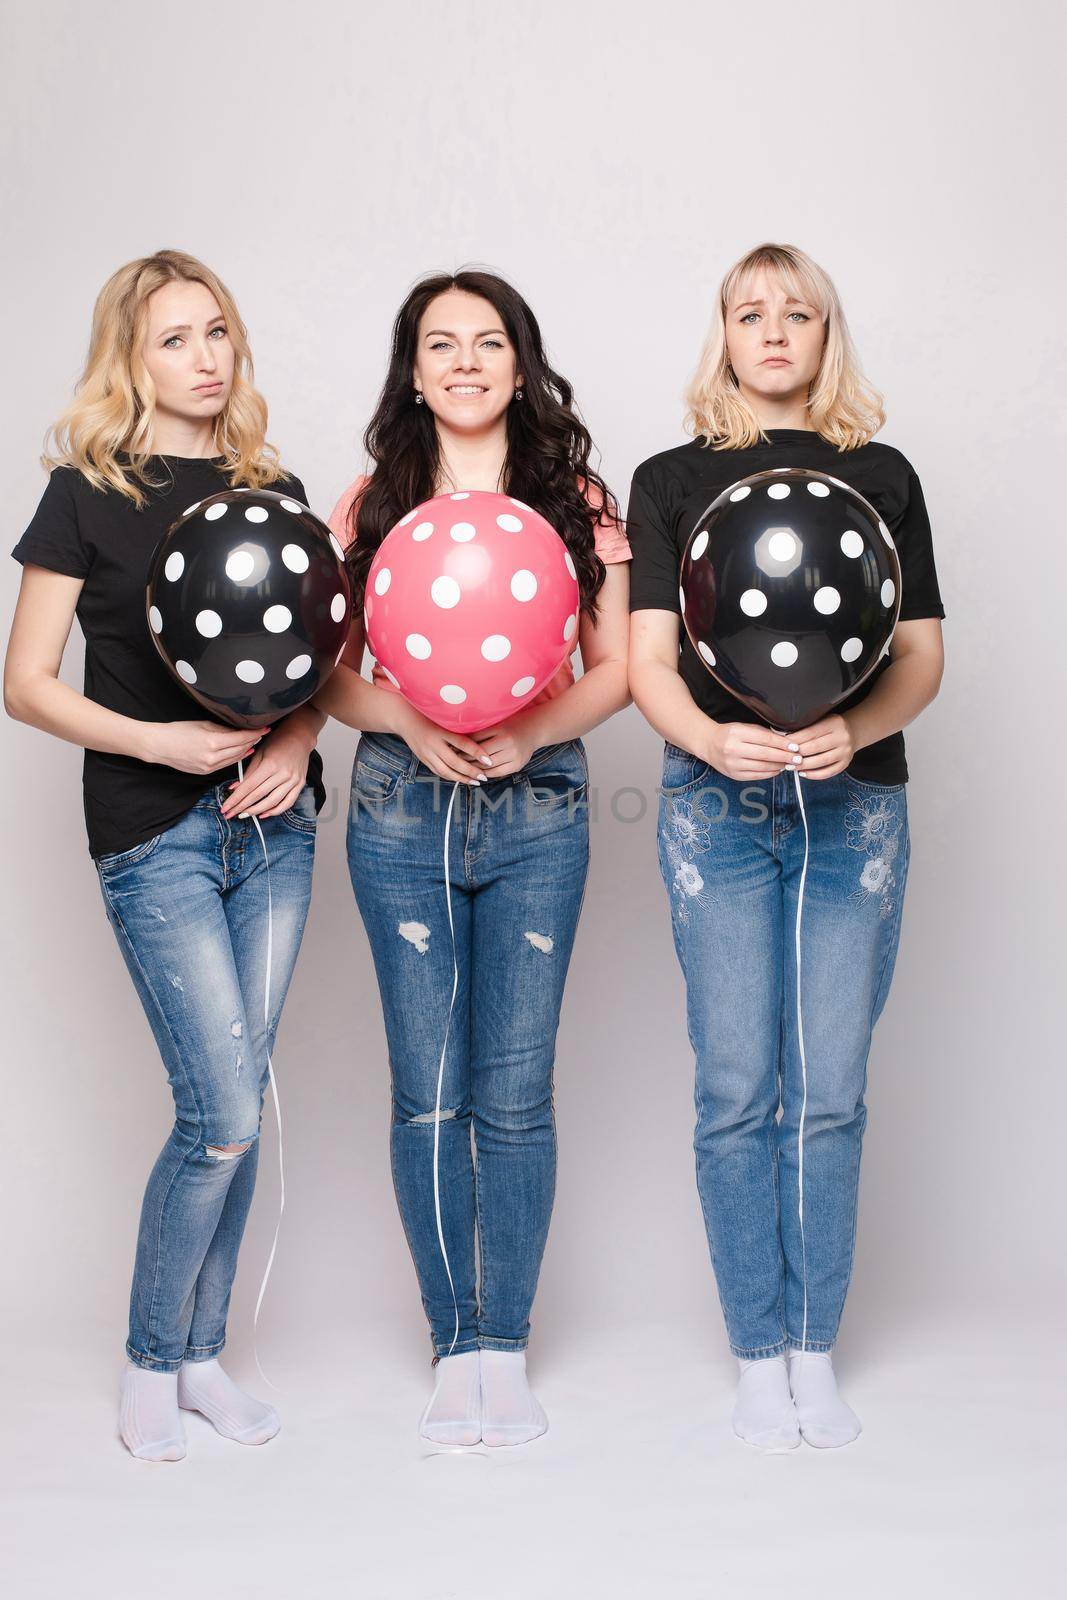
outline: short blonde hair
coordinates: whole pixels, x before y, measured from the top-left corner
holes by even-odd
[[[767,438],[752,408],[742,396],[730,363],[726,343],[726,317],[729,309],[761,269],[772,273],[787,294],[817,308],[824,324],[825,342],[818,372],[809,387],[808,404],[809,422],[820,435],[843,451],[865,445],[884,424],[885,415],[882,398],[864,378],[837,292],[827,273],[802,251],[792,246],[764,243],[746,253],[726,274],[719,287],[716,309],[696,370],[686,392],[685,429],[715,449],[745,448]]]
[[[176,250],[162,250],[118,268],[101,290],[94,308],[88,356],[72,402],[47,434],[42,464],[49,470],[61,464],[77,468],[98,489],[109,485],[142,507],[146,500],[145,487],[154,487],[147,473],[148,458],[155,453],[155,389],[141,356],[150,295],[168,282],[201,282],[214,296],[225,319],[236,359],[230,397],[214,422],[214,452],[223,457],[232,482],[260,488],[284,476],[275,448],[266,442],[267,406],[253,383],[253,367],[247,332],[231,293],[214,272],[192,256]]]

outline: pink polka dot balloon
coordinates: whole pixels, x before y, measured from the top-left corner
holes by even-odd
[[[366,635],[372,653],[412,704],[435,723],[454,732],[473,733],[503,721],[530,702],[551,678],[573,649],[578,626],[579,594],[574,563],[561,538],[537,511],[505,494],[471,491],[436,496],[407,513],[382,541],[368,573],[365,602]]]

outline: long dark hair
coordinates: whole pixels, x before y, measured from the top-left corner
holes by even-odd
[[[593,441],[573,406],[573,387],[547,362],[540,329],[531,309],[518,291],[497,275],[476,269],[423,277],[411,290],[395,318],[388,371],[374,414],[363,436],[374,473],[349,510],[349,564],[357,608],[362,606],[367,572],[382,539],[407,511],[435,494],[439,459],[438,439],[431,407],[414,403],[413,373],[421,318],[431,300],[453,288],[483,298],[494,306],[516,353],[517,371],[523,375],[523,399],[511,403],[506,414],[507,441],[502,490],[531,505],[559,532],[575,563],[583,612],[596,621],[596,596],[604,580],[604,566],[593,546],[597,519],[618,517],[617,503],[589,461]]]

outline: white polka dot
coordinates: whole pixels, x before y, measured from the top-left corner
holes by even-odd
[[[512,532],[518,532],[522,530],[523,526],[523,522],[519,517],[508,514],[503,514],[498,516],[496,520],[498,527],[505,531]]]
[[[234,492],[247,493],[252,492],[250,488],[246,486],[242,486],[237,488]]]
[[[454,501],[462,501],[469,498],[469,492],[455,492],[449,496]]]
[[[182,515],[186,516],[190,515],[197,510],[201,502],[198,501],[186,508]]]
[[[380,670],[384,675],[395,687],[400,688],[399,682],[395,675],[386,667],[382,663],[378,662],[376,664]]]
[[[162,615],[156,606],[152,605],[149,610],[149,618],[151,627],[154,633],[158,634],[162,632],[163,624]]]
[[[415,508],[399,520],[397,526],[405,526],[412,521],[417,514],[418,508]]]
[[[344,594],[339,592],[332,598],[330,609],[331,618],[336,623],[340,623],[344,618],[347,612],[348,606]]]
[[[784,562],[793,558],[797,551],[796,541],[791,533],[780,530],[772,534],[768,542],[768,554],[776,561]]]
[[[299,503],[291,499],[283,498],[280,503],[282,508],[288,512],[294,514],[301,514],[306,508]]]
[[[269,513],[266,507],[259,506],[249,506],[244,513],[246,520],[257,524],[267,521]]]
[[[746,485],[738,488],[731,492],[729,498],[732,503],[740,502],[749,496],[751,492],[751,487]]]
[[[385,594],[389,589],[391,582],[391,569],[384,567],[379,570],[375,578],[374,587],[375,593],[380,596]]]
[[[278,604],[270,607],[265,611],[263,618],[264,627],[271,633],[281,633],[292,625],[292,613],[286,606]]]
[[[217,520],[226,514],[228,507],[226,503],[214,503],[207,508],[204,513],[205,520],[212,521]]]
[[[851,637],[842,645],[840,653],[842,659],[847,662],[855,661],[861,654],[863,649],[862,641],[857,637]]]
[[[285,566],[294,573],[301,574],[308,570],[309,558],[307,552],[301,547],[295,544],[289,543],[284,546],[282,552],[282,559]]]
[[[431,588],[431,598],[436,605],[445,609],[451,609],[457,604],[461,596],[460,588],[456,580],[448,576],[441,576],[433,581]]]
[[[851,559],[856,559],[862,555],[865,547],[863,537],[856,530],[847,530],[840,538],[840,547],[844,555]]]
[[[529,505],[514,497],[509,497],[512,503],[520,509],[529,512],[533,511]]]
[[[879,520],[878,525],[879,531],[888,546],[893,547],[893,539],[887,527],[883,521]]]
[[[180,552],[174,551],[168,556],[164,570],[165,577],[172,583],[182,576],[185,566],[184,555]]]
[[[516,600],[523,602],[529,601],[536,595],[538,587],[535,575],[527,569],[520,569],[511,579],[510,589],[513,596]]]
[[[790,485],[780,483],[769,486],[767,492],[770,497],[777,500],[786,498],[790,493]]]
[[[882,583],[880,594],[883,605],[888,608],[892,606],[894,602],[896,594],[895,584],[892,579],[887,579]]]
[[[235,674],[245,683],[256,683],[261,682],[266,672],[261,664],[251,659],[246,659],[238,662],[235,667]]]
[[[249,578],[255,567],[255,558],[249,551],[238,550],[231,553],[226,562],[225,567],[226,574],[233,582],[243,582]]]
[[[576,614],[568,617],[563,630],[563,639],[568,642],[574,637],[578,621]]]
[[[824,615],[831,615],[839,609],[841,602],[840,592],[832,586],[823,586],[816,591],[813,597],[813,602],[817,611]]]
[[[820,482],[813,481],[809,481],[806,486],[809,493],[820,498],[828,497],[830,493],[828,486]]]
[[[529,693],[534,687],[536,680],[533,676],[524,676],[517,680],[511,687],[511,695],[517,698],[521,697]]]
[[[343,562],[345,559],[345,551],[332,532],[329,535],[329,541],[336,557]]]
[[[685,611],[686,599],[684,590],[680,585],[679,590],[679,603],[682,614],[684,615]]]
[[[222,630],[222,618],[216,611],[206,609],[199,612],[194,620],[197,631],[204,637],[211,638],[218,636]]]
[[[422,542],[431,536],[434,531],[434,524],[428,520],[420,523],[412,530],[412,538],[418,542]]]
[[[431,654],[431,646],[429,640],[423,635],[416,633],[411,633],[406,637],[405,644],[408,653],[414,658],[420,660],[428,659]]]
[[[303,676],[309,671],[312,665],[312,657],[308,654],[301,654],[291,660],[286,667],[286,675],[291,681]]]
[[[510,654],[512,646],[510,641],[505,635],[490,635],[483,640],[481,646],[481,654],[488,661],[499,661],[504,659]]]
[[[468,542],[476,536],[477,529],[473,524],[466,522],[459,522],[452,525],[450,529],[450,537],[457,542]]]
[[[446,684],[441,687],[439,691],[440,698],[448,704],[459,705],[467,700],[467,692],[461,686]]]
[[[197,680],[197,675],[191,664],[180,659],[175,662],[175,668],[182,681],[188,684],[195,684]]]
[[[698,649],[699,653],[705,662],[710,666],[714,666],[717,662],[714,654],[708,646],[702,641],[698,641]]]
[[[705,529],[698,533],[693,543],[690,554],[692,560],[697,560],[702,557],[708,546],[710,536],[708,530]]]
[[[742,594],[739,602],[741,610],[748,616],[755,617],[763,614],[767,607],[767,596],[759,590],[749,589]]]
[[[780,641],[771,648],[771,659],[778,667],[789,667],[796,663],[799,653],[796,645],[788,641]]]
[[[564,557],[565,565],[569,575],[572,579],[577,580],[577,574],[575,564],[569,551],[564,551]]]

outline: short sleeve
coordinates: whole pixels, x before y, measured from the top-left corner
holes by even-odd
[[[939,589],[933,549],[931,529],[922,489],[918,477],[908,465],[907,503],[901,516],[890,527],[900,560],[902,594],[899,621],[908,621],[931,617],[944,618],[945,612]]]
[[[354,535],[349,522],[349,513],[354,502],[370,480],[368,476],[360,474],[342,494],[335,505],[328,519],[328,527],[343,547],[347,548],[354,540]]]
[[[583,479],[578,480],[586,500],[599,513],[594,529],[594,542],[595,552],[606,565],[632,559],[632,551],[621,522],[604,510],[605,498],[603,491],[597,486],[589,483]]]
[[[70,577],[86,579],[92,566],[92,554],[83,540],[74,488],[75,469],[61,467],[53,470],[31,522],[12,551],[13,558],[24,564],[34,564]]]
[[[631,571],[629,606],[631,612],[644,609],[660,609],[680,614],[679,591],[680,561],[671,529],[669,512],[664,500],[662,487],[653,483],[644,467],[639,467],[634,475],[627,512],[626,528],[633,559]]]

